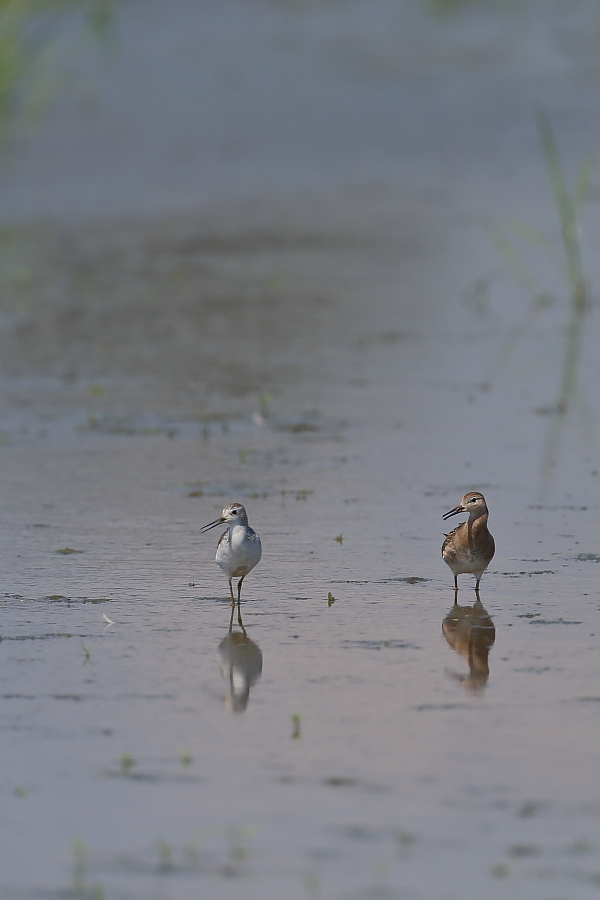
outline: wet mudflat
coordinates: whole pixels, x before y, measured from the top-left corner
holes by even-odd
[[[552,484],[540,497],[540,465],[559,376],[565,318],[561,276],[548,275],[554,299],[545,316],[510,345],[508,362],[490,369],[524,300],[508,278],[487,293],[468,286],[500,265],[473,212],[473,195],[449,188],[439,170],[425,163],[418,184],[393,180],[380,159],[379,183],[331,184],[307,194],[294,184],[252,204],[232,199],[177,214],[157,190],[154,202],[169,211],[100,209],[97,221],[10,226],[4,237],[0,457],[2,465],[0,652],[0,726],[3,747],[0,898],[169,898],[467,898],[523,896],[541,900],[594,897],[600,887],[600,797],[597,775],[600,716],[598,474],[595,442],[598,324],[594,306],[587,315],[579,387],[587,402],[581,423],[569,418]],[[476,604],[472,578],[462,575],[455,606],[451,572],[440,558],[444,514],[471,488],[484,491],[497,548]],[[226,579],[213,562],[217,533],[199,530],[234,499],[244,503],[263,544],[263,559],[245,581],[242,608],[245,633],[230,618]],[[383,31],[361,47],[349,40],[364,20],[357,17],[342,41],[341,93],[359,76],[369,85],[404,76],[398,58],[381,54]],[[484,185],[485,204],[551,214],[544,183],[520,174]],[[241,162],[235,176],[255,190],[256,165]],[[467,163],[457,176],[460,187],[482,185]],[[440,69],[456,76],[457,57],[449,57]],[[282,27],[275,5],[260,15]],[[286,43],[293,64],[305,51]],[[520,128],[508,113],[504,133]],[[486,102],[480,85],[472,103]]]
[[[465,340],[445,326],[443,310],[431,331],[414,310],[392,312],[384,299],[363,312],[355,297],[377,268],[401,266],[402,254],[372,259],[366,250],[353,263],[364,276],[352,290],[330,291],[310,351],[295,351],[284,329],[271,336],[296,384],[265,380],[264,392],[223,393],[223,410],[218,416],[219,387],[200,383],[166,415],[178,382],[42,378],[7,382],[5,392],[2,643],[1,718],[4,739],[2,896],[213,897],[254,896],[503,896],[509,887],[534,897],[583,896],[596,887],[600,872],[599,807],[595,773],[600,716],[595,476],[581,464],[573,488],[561,479],[554,501],[538,502],[533,485],[544,419],[518,400],[524,389],[508,375],[491,408],[475,384],[496,337],[479,333],[470,370],[454,383]],[[472,486],[485,491],[498,551],[483,581],[479,608],[468,576],[462,576],[458,607],[453,607],[452,575],[440,558],[444,513]],[[244,503],[263,542],[264,558],[244,583],[244,636],[236,624],[230,636],[226,580],[213,562],[216,537],[198,530],[234,498]],[[298,299],[291,288],[279,301],[283,323]],[[238,362],[257,351],[252,334],[241,341]],[[298,269],[313,267],[302,250],[291,253]],[[490,425],[497,417],[505,423],[500,438]],[[482,446],[472,445],[473,421]]]

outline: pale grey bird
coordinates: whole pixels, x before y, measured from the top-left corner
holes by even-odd
[[[257,565],[261,558],[262,550],[260,538],[249,525],[246,511],[243,505],[239,503],[233,503],[224,508],[222,516],[202,528],[202,533],[223,524],[227,525],[227,529],[222,535],[218,543],[215,561],[227,576],[232,604],[235,605],[235,601],[232,583],[232,578],[239,578],[237,587],[238,620],[242,625],[240,605],[242,582],[248,573]]]
[[[469,518],[447,534],[442,546],[442,557],[454,574],[455,597],[458,591],[457,575],[470,572],[476,579],[476,592],[478,592],[481,577],[495,554],[495,545],[494,540],[487,527],[488,517],[488,510],[484,496],[479,492],[470,492],[464,495],[459,505],[443,515],[443,520],[464,512],[469,514]]]
[[[261,649],[245,633],[235,632],[230,627],[230,631],[219,645],[218,650],[219,663],[222,675],[228,680],[229,692],[226,698],[226,705],[234,712],[241,712],[245,710],[248,704],[251,689],[260,677],[262,671],[263,659]]]

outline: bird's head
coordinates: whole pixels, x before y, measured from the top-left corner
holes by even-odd
[[[242,504],[236,502],[230,504],[224,508],[221,516],[212,522],[201,528],[201,532],[203,533],[219,525],[227,525],[228,527],[247,524],[247,514],[245,508]]]

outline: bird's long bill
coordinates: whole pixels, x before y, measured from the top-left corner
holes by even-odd
[[[219,517],[218,519],[208,524],[200,529],[201,533],[204,533],[213,528],[224,523],[223,517]]]
[[[455,515],[466,511],[462,505],[458,505],[458,506],[444,514],[442,517],[445,520]]]

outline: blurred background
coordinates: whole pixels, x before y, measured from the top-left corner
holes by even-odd
[[[598,204],[591,163],[596,149],[600,16],[595,2],[412,0],[381,2],[201,2],[137,0],[35,3],[31,0],[5,0],[2,5],[2,163],[0,187],[2,230],[2,370],[5,375],[74,381],[125,378],[112,402],[155,406],[183,403],[186,414],[223,411],[233,396],[274,394],[315,370],[304,353],[317,332],[326,345],[348,344],[348,314],[332,311],[333,294],[354,295],[350,308],[359,318],[368,294],[392,308],[384,328],[408,331],[415,308],[427,309],[430,330],[498,327],[490,372],[480,363],[474,380],[488,384],[511,356],[517,335],[530,339],[532,327],[565,325],[574,305],[563,238],[571,227],[558,206],[536,117],[546,116],[570,188],[580,175],[574,213],[582,280],[593,277],[595,239],[588,232]],[[564,341],[552,332],[537,405],[549,409],[563,390]],[[160,381],[142,403],[138,390],[147,378]],[[335,376],[331,366],[319,359],[319,378]],[[363,270],[364,286],[355,292],[358,269]],[[370,268],[375,250],[387,260]]]
[[[599,199],[600,4],[589,0],[0,0],[0,417],[2,589],[0,731],[4,734],[1,898],[170,898],[328,900],[332,898],[587,898],[599,884],[597,569],[599,555],[597,486]],[[485,491],[497,551],[475,606],[468,575],[454,607],[451,574],[440,558],[442,517],[471,488]],[[231,501],[242,501],[263,541],[264,558],[244,584],[244,631],[230,629],[226,582],[213,562],[215,540],[198,532]]]

